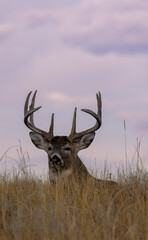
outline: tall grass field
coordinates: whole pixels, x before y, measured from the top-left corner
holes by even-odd
[[[148,240],[148,173],[137,167],[134,171],[130,170],[127,175],[123,169],[118,171],[118,175],[116,180],[118,184],[116,188],[100,185],[96,185],[92,179],[85,179],[79,182],[74,178],[70,183],[67,179],[57,180],[57,184],[49,184],[48,176],[38,177],[32,172],[27,170],[19,165],[19,170],[14,169],[9,175],[7,172],[0,174],[0,240],[88,240]],[[25,162],[23,158],[19,161]],[[1,157],[1,161],[5,160]]]

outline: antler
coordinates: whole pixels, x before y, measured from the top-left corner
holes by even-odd
[[[72,127],[71,132],[68,138],[71,142],[72,141],[78,138],[79,138],[88,133],[94,132],[95,131],[100,128],[102,121],[101,117],[102,115],[102,106],[101,95],[99,91],[97,95],[96,93],[97,103],[97,107],[98,111],[97,114],[94,112],[88,109],[81,109],[81,111],[85,112],[93,116],[96,120],[96,124],[91,128],[87,130],[77,133],[76,132],[76,116],[77,108],[75,108],[73,119]]]
[[[49,141],[54,137],[53,133],[54,119],[54,114],[52,114],[51,123],[50,127],[49,132],[46,132],[36,127],[34,123],[34,112],[38,111],[41,107],[41,106],[36,108],[34,107],[35,103],[35,101],[37,90],[36,90],[32,98],[31,105],[29,106],[28,107],[29,103],[30,96],[32,92],[30,92],[27,96],[24,108],[24,122],[27,127],[31,130],[42,135],[43,136],[45,136]],[[30,118],[30,122],[29,120]]]

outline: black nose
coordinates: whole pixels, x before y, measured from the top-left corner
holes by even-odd
[[[61,158],[57,155],[55,153],[55,156],[54,154],[50,160],[53,164],[54,165],[61,165],[62,163]]]

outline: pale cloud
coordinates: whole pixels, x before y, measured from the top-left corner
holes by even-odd
[[[115,114],[115,117],[119,119],[124,120],[128,123],[131,123],[132,124],[132,128],[137,132],[143,134],[147,134],[148,132],[148,112],[143,110],[144,111],[135,111],[131,110],[129,111],[119,111],[118,114]]]
[[[63,20],[66,20],[60,30],[64,40],[67,44],[78,47],[95,54],[99,54],[111,52],[120,53],[131,53],[148,52],[148,45],[147,41],[148,37],[148,4],[146,0],[142,5],[138,1],[132,2],[128,1],[120,2],[112,0],[112,1],[104,0],[106,1],[94,1],[88,1],[82,4],[74,10],[69,12]]]
[[[147,106],[148,104],[148,98],[146,94],[145,93],[142,97],[139,93],[140,96],[138,96],[138,80],[136,84],[136,82],[134,78],[135,83],[133,83],[133,84],[137,85],[133,87],[133,90],[131,86],[126,91],[126,85],[122,87],[124,92],[123,93],[120,89],[119,93],[121,94],[122,92],[122,96],[118,100],[115,98],[110,97],[112,96],[107,96],[107,97],[104,101],[104,105],[109,109],[120,109],[117,116],[120,118],[125,118],[125,117],[129,119],[134,116],[144,118],[147,114],[147,112],[145,106]],[[137,91],[137,98],[135,97],[136,93],[132,96],[129,94],[133,91],[131,90]],[[140,81],[142,82],[139,82],[139,88],[141,83],[141,85],[144,85],[144,82]],[[128,82],[127,80],[127,85],[129,84],[130,86],[130,81]],[[125,94],[127,94],[126,98],[125,95]],[[141,94],[141,91],[140,92]]]
[[[42,26],[45,26],[52,27],[52,25],[55,26],[59,21],[56,16],[58,14],[54,11],[56,10],[52,10],[46,9],[48,10],[31,9],[33,10],[29,10],[24,16],[24,20],[25,26],[30,28],[34,28]]]
[[[6,41],[1,41],[0,49],[1,53],[0,59],[1,83],[0,105],[1,113],[1,153],[10,146],[17,145],[18,139],[22,140],[24,148],[31,152],[31,161],[38,164],[40,167],[47,166],[47,159],[43,152],[37,149],[32,145],[28,135],[29,130],[25,126],[23,122],[23,109],[26,96],[29,91],[38,89],[38,93],[36,101],[36,106],[44,106],[35,117],[36,125],[44,129],[48,129],[49,123],[48,113],[55,112],[55,132],[62,135],[69,133],[74,107],[83,108],[88,108],[96,111],[96,101],[95,94],[99,89],[102,93],[103,105],[103,122],[102,126],[96,135],[95,141],[90,148],[81,153],[84,158],[104,160],[107,152],[110,160],[123,160],[122,154],[123,144],[123,131],[122,127],[123,119],[127,120],[130,141],[129,145],[133,147],[133,143],[138,135],[142,136],[143,144],[145,148],[144,153],[146,159],[148,158],[147,141],[147,129],[148,83],[147,79],[148,75],[147,33],[148,25],[148,4],[147,0],[127,0],[123,1],[115,0],[87,0],[81,2],[74,0],[72,8],[69,4],[62,6],[63,0],[60,7],[51,7],[49,1],[37,1],[39,2],[25,0],[19,7],[14,0],[11,14],[11,8],[7,9],[7,5],[3,12],[6,16],[0,26],[0,39],[6,39]],[[94,124],[93,119],[87,115],[80,112],[77,119],[79,130],[87,128]],[[2,14],[2,7],[0,11]]]
[[[41,28],[46,28],[46,31],[55,38],[67,45],[79,48],[89,52],[92,54],[101,54],[114,53],[121,54],[126,53],[130,54],[137,53],[148,53],[148,4],[147,0],[139,1],[140,0],[133,1],[129,1],[106,0],[102,1],[94,0],[89,0],[78,3],[74,6],[65,8],[51,8],[33,9],[33,8],[18,16],[19,19],[15,18],[13,19],[15,26],[19,28],[19,31],[26,28],[34,29]],[[4,30],[3,31],[7,31],[7,26]]]
[[[136,129],[137,129],[143,133],[147,135],[148,133],[148,115],[146,118],[136,122]]]
[[[59,104],[59,103],[64,104],[62,103],[66,104],[64,103],[69,104],[73,101],[73,99],[66,95],[62,93],[58,92],[54,92],[50,93],[47,97],[48,100],[49,98],[49,100],[54,102],[56,105],[56,103]]]
[[[95,103],[95,97],[90,97],[86,96],[88,97],[84,97],[76,96],[78,97],[71,96],[61,92],[52,92],[47,95],[46,94],[46,99],[50,101],[55,106],[59,107],[63,107],[64,104],[64,109],[67,105],[67,107],[80,104],[80,102],[82,106],[84,103],[85,107],[88,103],[89,107],[90,105],[94,105]]]
[[[3,40],[4,39],[12,33],[14,29],[14,27],[12,23],[0,23],[0,40]]]
[[[119,118],[123,119],[127,119],[131,120],[131,119],[146,120],[148,123],[148,113],[144,113],[129,111],[131,112],[123,112],[118,115]]]

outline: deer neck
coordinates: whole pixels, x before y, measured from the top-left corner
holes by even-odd
[[[84,178],[90,176],[90,175],[87,169],[80,158],[79,159],[78,155],[76,155],[73,160],[72,163],[73,161],[72,168],[72,173],[77,176],[80,177]]]

